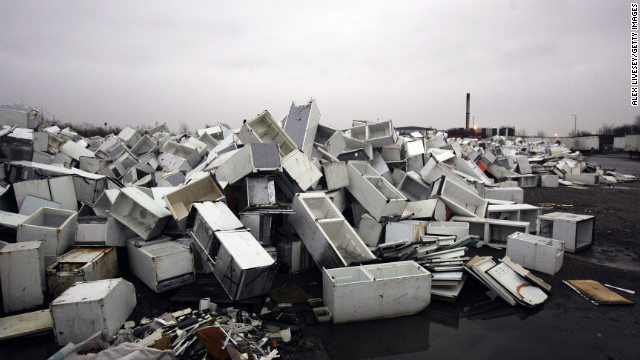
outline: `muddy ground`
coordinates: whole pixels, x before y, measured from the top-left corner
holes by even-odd
[[[545,208],[544,212],[563,211],[596,216],[595,242],[591,248],[574,254],[566,254],[562,268],[556,276],[536,273],[553,287],[551,296],[542,308],[533,310],[510,306],[501,300],[487,297],[487,289],[473,278],[468,279],[458,300],[453,303],[434,300],[426,310],[413,316],[340,325],[315,325],[308,304],[297,305],[288,311],[295,314],[300,330],[292,343],[282,347],[282,358],[297,359],[408,359],[423,358],[446,359],[472,358],[517,359],[640,359],[640,296],[620,293],[637,304],[628,306],[597,306],[584,299],[560,282],[571,279],[591,279],[640,292],[640,182],[611,185],[602,185],[586,189],[558,188],[525,188],[525,204],[556,204]],[[138,306],[132,318],[138,321],[141,317],[158,315],[168,310],[176,310],[196,303],[174,301],[180,291],[173,291],[159,295],[153,293],[128,271],[123,253],[119,253],[121,275],[134,283],[137,292]],[[51,334],[10,341],[0,342],[0,359],[43,359],[57,351]],[[273,287],[296,283],[312,296],[322,297],[321,274],[315,269],[296,276],[280,274]],[[625,153],[590,157],[604,167],[640,177],[640,163],[637,159],[629,160]],[[484,247],[470,251],[470,255],[492,255],[496,258],[504,256],[504,251]]]

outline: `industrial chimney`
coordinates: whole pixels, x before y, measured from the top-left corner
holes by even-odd
[[[466,125],[465,129],[468,130],[469,130],[470,109],[470,93],[467,93],[466,96]]]

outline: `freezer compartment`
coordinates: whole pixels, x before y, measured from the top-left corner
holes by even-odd
[[[238,134],[238,138],[245,144],[254,143],[277,143],[281,156],[283,157],[298,149],[296,144],[273,118],[269,112],[265,110],[254,118],[244,122]]]
[[[443,176],[432,183],[431,197],[439,198],[443,200],[455,215],[478,217],[481,218],[485,217],[488,205],[487,201],[465,187],[463,187],[452,181],[447,176]]]
[[[324,193],[309,193],[307,194],[297,194],[294,198],[291,209],[295,211],[289,218],[292,225],[318,266],[330,268],[347,266],[352,261],[364,261],[376,258],[346,221],[338,209]]]
[[[399,218],[402,214],[407,202],[407,198],[380,175],[367,162],[350,161],[347,166],[349,181],[349,185],[347,189],[366,210],[378,221],[384,218]]]
[[[431,298],[431,274],[412,260],[400,262],[331,269],[323,269],[323,301],[333,315],[333,323],[342,323],[387,318],[414,314],[420,312],[430,304]]]
[[[77,228],[77,212],[68,210],[47,208],[45,207],[40,209],[30,216],[18,227],[17,238],[17,242],[31,241],[38,240],[43,241],[42,249],[44,257],[45,266],[49,266],[55,262],[57,257],[65,253],[71,246],[75,240]]]
[[[126,246],[126,239],[137,236],[134,232],[118,221],[114,218],[109,216],[92,216],[90,217],[82,217],[78,219],[78,225],[74,245],[79,246],[113,246],[122,247]]]

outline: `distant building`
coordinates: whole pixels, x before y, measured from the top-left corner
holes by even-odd
[[[498,129],[498,135],[501,136],[506,136],[508,137],[515,136],[516,128],[514,127],[503,126]]]

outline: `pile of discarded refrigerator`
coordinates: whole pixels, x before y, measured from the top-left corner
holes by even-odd
[[[400,135],[390,121],[354,121],[352,127],[344,131],[320,124],[320,113],[315,99],[303,105],[292,105],[288,114],[278,122],[265,110],[234,131],[222,125],[199,130],[194,134],[174,134],[164,125],[140,131],[126,127],[116,136],[84,138],[69,128],[45,127],[35,130],[5,124],[0,131],[0,229],[4,246],[0,251],[0,277],[4,313],[9,314],[43,306],[47,293],[54,299],[47,310],[19,315],[40,316],[44,325],[52,327],[58,344],[81,343],[100,331],[116,337],[136,306],[134,285],[119,277],[115,247],[126,248],[129,269],[150,289],[159,293],[184,286],[203,276],[216,278],[232,302],[267,295],[279,267],[295,274],[316,265],[323,273],[323,302],[334,323],[415,314],[428,306],[432,297],[451,301],[456,299],[469,275],[477,278],[511,304],[540,305],[550,288],[524,268],[554,274],[561,268],[564,251],[576,251],[592,245],[594,230],[594,217],[562,213],[542,214],[541,208],[523,203],[523,186],[591,185],[631,179],[619,174],[606,174],[560,144],[543,140],[530,143],[498,137],[481,141],[449,138],[442,132],[426,131]],[[467,249],[484,245],[506,249],[506,258],[497,263],[491,258],[467,257]],[[204,313],[190,324],[192,332],[210,326]],[[261,350],[265,358],[275,355]]]

